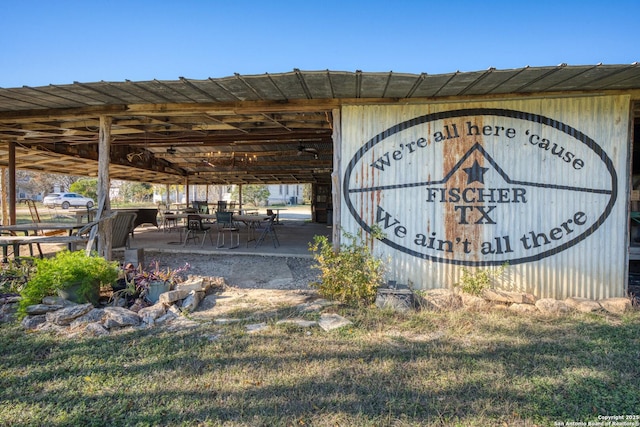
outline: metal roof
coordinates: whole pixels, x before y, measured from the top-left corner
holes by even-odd
[[[443,99],[470,99],[481,97],[520,96],[621,91],[640,90],[640,67],[635,63],[628,65],[607,65],[532,67],[507,70],[490,70],[432,75],[385,72],[295,71],[276,74],[244,75],[198,80],[183,78],[174,81],[110,82],[79,83],[38,87],[0,88],[0,166],[8,165],[8,140],[17,142],[16,158],[18,168],[81,175],[95,175],[97,171],[97,150],[100,116],[109,116],[112,120],[111,178],[174,184],[189,176],[189,183],[286,183],[313,182],[326,179],[332,166],[333,110],[344,104],[367,103],[427,102]]]

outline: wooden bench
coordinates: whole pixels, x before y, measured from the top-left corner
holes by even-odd
[[[7,262],[8,256],[8,247],[12,245],[13,249],[14,258],[20,257],[20,246],[30,245],[37,244],[66,244],[71,251],[76,250],[79,243],[87,243],[89,239],[88,235],[73,235],[69,236],[57,235],[49,235],[51,236],[39,235],[13,236],[2,235],[0,238],[0,246],[2,247],[3,255],[3,262]],[[31,250],[31,255],[33,255],[33,251]],[[42,257],[42,252],[40,252],[40,256]]]

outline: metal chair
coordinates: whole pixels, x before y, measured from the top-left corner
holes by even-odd
[[[191,215],[191,214],[187,216],[186,233],[184,242],[183,247],[191,240],[197,240],[200,233],[202,233],[202,237],[201,248],[204,244],[204,242],[207,235],[208,234],[212,245],[213,245],[211,234],[208,233],[210,231],[211,227],[204,224],[200,215]]]
[[[230,236],[230,245],[229,249],[231,249],[239,247],[239,240],[240,236],[239,229],[233,222],[232,212],[225,212],[218,211],[216,214],[217,227],[218,232],[217,239],[217,248],[221,248],[225,246],[224,237],[225,232],[228,232]],[[233,239],[234,233],[236,237],[236,243],[234,246]],[[222,244],[220,244],[220,239],[222,236]]]

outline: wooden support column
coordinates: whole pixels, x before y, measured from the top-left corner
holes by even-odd
[[[2,201],[1,199],[2,207],[2,225],[9,225],[9,212],[8,207],[7,184],[7,171],[5,167],[1,167],[0,170],[0,187],[2,191]]]
[[[8,148],[8,178],[7,187],[8,192],[9,224],[16,224],[16,154],[16,146],[15,141],[9,141]]]
[[[109,116],[100,116],[98,155],[98,175],[97,184],[98,206],[97,219],[105,215],[110,213],[111,208],[109,195],[110,181],[109,171],[110,157],[111,128],[112,118]],[[98,230],[98,254],[108,260],[112,259],[112,225],[111,221],[105,221],[100,223]]]
[[[185,193],[185,197],[186,207],[188,208],[190,203],[189,186],[189,179],[187,175],[184,180]]]
[[[242,184],[239,184],[239,207],[240,213],[242,213],[241,211],[243,207],[243,195],[242,191],[243,187]]]
[[[332,227],[332,239],[334,251],[338,251],[340,247],[341,213],[342,193],[342,189],[340,177],[341,169],[341,148],[342,144],[341,133],[341,118],[339,109],[332,110],[333,120],[333,170],[331,175],[332,187],[332,204],[333,208]]]

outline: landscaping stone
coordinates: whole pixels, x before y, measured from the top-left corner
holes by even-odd
[[[98,322],[102,321],[105,315],[104,309],[98,308],[93,308],[92,310],[85,314],[73,320],[70,325],[71,328],[75,328],[91,323]]]
[[[37,328],[46,322],[46,314],[41,314],[39,315],[28,315],[23,318],[21,322],[21,327],[28,330],[32,330]]]
[[[564,314],[569,311],[569,307],[564,302],[560,301],[550,298],[543,298],[536,301],[535,306],[541,313],[546,314],[555,314],[553,315]]]
[[[414,295],[410,289],[406,288],[401,289],[383,288],[379,288],[377,292],[375,303],[378,308],[383,309],[389,309],[402,312],[413,310],[415,306]]]
[[[587,313],[602,310],[602,306],[596,301],[586,298],[572,297],[568,297],[564,302],[570,307],[578,311]]]
[[[343,327],[352,324],[352,322],[345,318],[337,314],[322,313],[318,324],[323,330],[328,331]]]
[[[248,333],[254,333],[267,329],[268,325],[264,322],[261,323],[246,325],[246,329]]]
[[[86,324],[84,331],[87,334],[93,336],[101,336],[108,335],[110,334],[109,330],[104,327],[101,323],[97,322],[94,322]]]
[[[67,300],[66,299],[59,296],[47,296],[43,298],[42,303],[48,305],[57,305],[66,306],[77,305],[77,303]]]
[[[335,305],[335,302],[324,299],[319,299],[312,302],[300,304],[295,307],[300,312],[306,313],[307,312],[314,312],[319,311],[329,306]]]
[[[530,304],[526,303],[514,303],[516,304],[512,304],[507,308],[511,311],[513,311],[519,313],[533,313],[538,311],[538,310],[535,305]]]
[[[452,290],[442,288],[440,289],[434,289],[425,291],[421,296],[420,306],[424,309],[439,311],[458,309],[462,307],[462,302],[461,297],[453,292]]]
[[[190,291],[186,290],[178,289],[180,290],[175,290],[162,293],[159,297],[159,302],[164,303],[162,304],[170,305],[174,303],[187,297]]]
[[[530,294],[518,292],[505,291],[501,290],[493,289],[484,289],[481,296],[486,300],[504,303],[535,304],[536,297]]]
[[[34,304],[36,305],[31,305],[25,308],[28,315],[35,315],[46,314],[47,312],[56,311],[65,307],[62,305]]]
[[[210,285],[208,281],[201,277],[196,278],[190,277],[187,281],[180,283],[176,284],[176,290],[185,290],[189,292],[194,291],[206,291]]]
[[[475,310],[480,310],[488,308],[491,304],[486,300],[478,296],[472,295],[465,293],[461,293],[460,296],[462,304],[465,308]]]
[[[106,315],[106,319],[104,320],[103,324],[105,328],[110,329],[116,327],[137,326],[140,324],[141,320],[140,316],[136,313],[124,308],[120,307],[106,307],[104,310]]]
[[[143,308],[138,311],[138,314],[141,318],[142,322],[148,325],[152,325],[155,321],[166,313],[166,309],[164,304],[159,302],[151,306]]]
[[[183,300],[182,305],[182,310],[187,312],[191,312],[195,311],[200,303],[204,297],[205,293],[202,291],[198,291],[192,290],[187,297]]]
[[[608,298],[606,299],[599,300],[599,304],[601,305],[603,309],[610,313],[615,314],[622,314],[629,310],[633,307],[629,298]]]
[[[75,319],[87,313],[94,308],[91,303],[82,304],[69,306],[53,312],[46,313],[46,319],[48,323],[50,323],[61,326],[67,326]]]
[[[292,324],[303,328],[310,327],[318,325],[318,322],[314,321],[311,321],[303,319],[297,319],[293,318],[295,319],[287,319],[281,320],[276,322],[277,325],[288,324]]]

